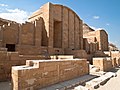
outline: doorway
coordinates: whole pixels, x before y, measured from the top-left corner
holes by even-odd
[[[53,40],[53,44],[54,48],[61,48],[62,46],[62,25],[61,21],[54,21],[54,29]]]
[[[6,44],[7,51],[11,51],[14,52],[15,50],[15,44]]]

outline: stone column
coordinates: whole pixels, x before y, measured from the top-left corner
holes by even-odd
[[[74,43],[75,49],[79,50],[80,48],[80,42],[79,33],[80,35],[79,26],[79,19],[75,14],[75,28],[74,35],[75,33],[74,38],[75,36],[74,40],[75,44]]]
[[[70,9],[69,11],[69,47],[70,49],[74,49],[74,14]]]
[[[18,44],[21,45],[21,41],[22,31],[22,25],[19,25],[18,36],[19,34],[18,40]]]
[[[41,45],[41,34],[43,22],[43,19],[41,18],[38,19],[40,20],[36,20],[35,23],[35,46],[40,47]]]
[[[83,47],[83,23],[81,19],[79,23],[80,27],[79,25],[80,36],[79,34],[80,42],[80,48],[82,51]]]
[[[62,38],[62,48],[65,48],[63,49],[68,48],[68,18],[69,20],[68,15],[68,9],[67,8],[63,8],[63,31],[62,35],[63,33]]]

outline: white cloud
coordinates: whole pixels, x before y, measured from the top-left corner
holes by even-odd
[[[95,30],[106,30],[103,28],[99,28],[92,26],[89,27]]]
[[[0,6],[5,7],[9,6],[5,4],[0,4]]]
[[[93,16],[93,19],[99,19],[101,17],[99,16]]]
[[[0,17],[6,19],[18,22],[18,23],[22,23],[26,21],[27,21],[27,19],[30,14],[30,13],[20,9],[16,8],[17,9],[5,9],[5,11],[1,13],[0,12]]]

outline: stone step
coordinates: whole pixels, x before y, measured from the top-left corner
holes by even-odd
[[[86,82],[86,87],[88,87],[90,89],[95,89],[99,87],[100,85],[104,85],[109,79],[116,76],[116,73],[111,72],[107,72],[107,73],[101,76],[90,81]]]
[[[51,85],[51,86],[40,89],[38,90],[67,90],[65,89],[70,90],[68,89],[72,90],[69,88],[73,88],[83,83],[85,83],[85,82],[90,80],[96,77],[97,76],[91,75],[85,75],[74,79],[62,82],[57,84]],[[82,90],[86,90],[88,89],[84,89]],[[79,87],[78,86],[78,88],[79,88]],[[81,89],[80,88],[80,90],[81,90]]]

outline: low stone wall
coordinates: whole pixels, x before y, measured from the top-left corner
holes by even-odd
[[[5,81],[9,79],[11,79],[11,70],[12,66],[26,65],[25,64],[27,59],[28,60],[35,60],[42,59],[40,60],[47,58],[45,56],[41,55],[19,55],[19,53],[17,52],[7,52],[7,49],[6,51],[4,47],[3,49],[0,49],[1,50],[0,53],[0,81]]]
[[[104,53],[110,56],[111,56],[112,60],[112,64],[114,68],[115,67],[120,65],[120,52],[118,51],[105,51]]]
[[[85,50],[76,50],[72,49],[74,50],[70,49],[65,49],[65,52],[63,52],[67,55],[74,55],[74,58],[87,58],[87,54]]]
[[[4,81],[10,79],[11,77],[11,68],[12,66],[21,65],[25,64],[25,61],[21,60],[20,61],[19,54],[16,52],[10,52],[4,51],[0,51],[0,81]]]
[[[112,67],[112,61],[110,57],[94,57],[93,60],[93,65],[94,65],[100,68],[101,71],[107,71],[111,69]]]
[[[26,61],[26,66],[18,66],[12,67],[12,76],[13,86],[13,90],[38,90],[36,89],[40,88],[53,84],[67,80],[72,79],[76,77],[78,77],[89,73],[89,69],[87,60],[85,59],[68,59],[66,60],[30,60]]]

